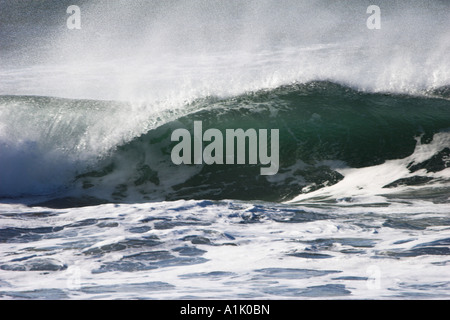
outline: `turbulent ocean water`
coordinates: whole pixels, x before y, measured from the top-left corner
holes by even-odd
[[[334,1],[120,1],[79,1],[81,30],[66,27],[68,1],[0,1],[0,299],[450,299],[450,4],[444,0],[425,4],[381,0],[381,30],[367,29],[369,0],[346,4]],[[261,165],[175,165],[171,159],[171,133],[183,127],[191,132],[197,120],[207,129],[279,129],[279,171],[270,177],[260,174]]]

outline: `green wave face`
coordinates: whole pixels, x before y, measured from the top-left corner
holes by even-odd
[[[315,82],[303,85],[292,85],[224,99],[212,98],[196,101],[192,107],[198,111],[182,117],[153,129],[118,148],[94,167],[78,175],[75,180],[75,185],[86,194],[119,201],[129,200],[134,201],[192,199],[228,199],[282,201],[291,199],[299,194],[315,190],[338,183],[344,177],[337,170],[345,166],[356,168],[368,167],[381,164],[388,160],[405,158],[413,153],[418,142],[424,144],[431,143],[435,134],[450,129],[450,102],[442,97],[419,97],[374,93],[363,93],[336,84],[325,82]],[[171,151],[178,142],[171,142],[172,131],[183,127],[193,135],[194,121],[202,121],[203,132],[210,128],[219,129],[225,138],[227,129],[279,129],[279,172],[273,176],[261,176],[261,164],[251,165],[174,165],[171,159]],[[437,163],[443,163],[441,170],[447,167],[445,145],[437,156]]]

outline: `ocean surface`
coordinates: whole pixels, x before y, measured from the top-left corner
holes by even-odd
[[[0,1],[0,231],[0,299],[426,299],[450,299],[450,3],[442,0],[424,4],[413,1],[376,1],[381,10],[381,29],[367,28],[369,1],[350,2],[285,0],[209,1],[75,1],[80,10],[80,29],[67,28],[74,14],[66,11],[72,1]],[[260,175],[261,164],[219,165],[175,165],[171,158],[171,134],[178,128],[192,129],[199,120],[206,129],[269,129],[279,129],[279,169],[276,175]]]

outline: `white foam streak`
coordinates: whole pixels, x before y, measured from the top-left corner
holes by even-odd
[[[413,154],[403,159],[389,160],[379,165],[362,168],[342,168],[342,163],[338,162],[335,170],[343,175],[345,178],[336,184],[309,193],[301,194],[286,203],[307,202],[316,199],[334,199],[345,202],[350,199],[352,203],[386,202],[387,201],[383,196],[392,193],[399,193],[414,190],[418,190],[423,187],[404,186],[390,189],[384,187],[389,184],[400,179],[411,177],[416,175],[448,179],[450,176],[450,169],[448,168],[436,173],[428,173],[423,169],[412,174],[408,168],[409,165],[423,162],[450,145],[450,134],[447,132],[442,132],[434,135],[432,143],[426,144],[422,144],[418,137],[416,147]],[[433,187],[439,187],[440,183],[436,183]],[[333,168],[332,162],[327,163]],[[431,186],[427,185],[426,188]]]

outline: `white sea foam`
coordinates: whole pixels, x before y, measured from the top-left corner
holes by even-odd
[[[53,227],[55,231],[47,233],[40,231],[40,239],[12,238],[1,244],[0,269],[0,294],[3,298],[36,296],[43,299],[57,297],[82,299],[139,298],[174,299],[182,298],[217,299],[253,298],[257,299],[324,298],[445,298],[449,295],[450,274],[447,270],[449,259],[432,251],[419,253],[416,249],[433,247],[437,250],[446,246],[431,242],[447,238],[448,206],[417,201],[409,205],[392,203],[389,207],[362,208],[339,206],[318,208],[259,205],[234,202],[177,201],[148,204],[116,205],[112,204],[67,210],[53,210],[1,204],[1,228],[26,228]],[[313,213],[320,219],[300,221]],[[44,210],[39,220],[27,218]],[[249,218],[260,216],[259,222],[245,223]],[[298,214],[296,222],[287,223],[294,213]],[[157,239],[157,245],[146,243],[148,239]],[[11,271],[21,266],[28,269],[24,271]],[[64,266],[58,271],[47,271],[58,266]]]

